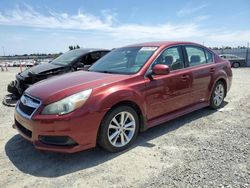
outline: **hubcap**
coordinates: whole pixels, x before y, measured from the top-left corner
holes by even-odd
[[[218,84],[215,89],[214,94],[214,99],[213,97],[214,103],[216,106],[220,106],[222,102],[224,97],[224,92],[225,94],[224,89],[224,88],[222,84]]]
[[[238,68],[240,66],[239,63],[234,63],[233,66],[234,68]]]
[[[116,147],[120,147],[124,146],[130,142],[135,132],[135,130],[136,124],[135,119],[132,114],[126,111],[125,111],[118,113],[110,122],[108,129],[108,138],[111,144]]]

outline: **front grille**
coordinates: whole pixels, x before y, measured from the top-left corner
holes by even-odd
[[[27,117],[30,118],[32,115],[40,105],[40,101],[36,99],[25,94],[21,97],[21,98],[19,103],[17,107],[18,112]]]
[[[20,101],[19,106],[20,110],[24,113],[29,116],[34,112],[36,108],[30,107],[25,105],[21,102]]]
[[[32,137],[32,132],[24,127],[16,120],[15,119],[15,124],[18,129],[25,135],[30,138]]]

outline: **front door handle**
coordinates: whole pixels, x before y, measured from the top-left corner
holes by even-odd
[[[183,75],[182,74],[181,79],[185,81],[186,80],[189,78],[189,75]]]

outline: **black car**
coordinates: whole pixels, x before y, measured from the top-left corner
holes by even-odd
[[[47,63],[40,64],[21,72],[16,75],[16,80],[11,82],[8,86],[7,90],[18,98],[19,98],[26,89],[33,84],[39,81],[43,80],[52,76],[62,74],[79,70],[86,70],[96,61],[105,55],[109,52],[109,50],[101,49],[76,49],[67,52],[58,57],[51,62]]]

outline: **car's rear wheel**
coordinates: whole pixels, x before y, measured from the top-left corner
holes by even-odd
[[[221,107],[223,103],[226,92],[225,86],[223,82],[222,81],[218,81],[215,85],[213,89],[211,98],[210,99],[210,107],[214,109],[217,109]]]
[[[234,68],[239,68],[240,67],[240,63],[238,62],[234,62],[233,65]]]
[[[112,109],[105,117],[102,123],[99,132],[98,144],[106,150],[107,150],[111,152],[118,152],[123,150],[129,147],[134,141],[135,140],[138,133],[139,127],[139,119],[137,114],[135,110],[132,108],[128,106],[119,106],[119,107]]]

